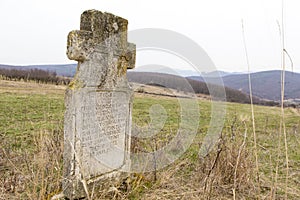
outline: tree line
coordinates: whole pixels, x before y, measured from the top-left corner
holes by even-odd
[[[36,69],[20,70],[22,69],[0,69],[0,74],[1,78],[5,80],[18,81],[25,81],[25,82],[29,81],[33,81],[37,83],[47,83],[59,85],[67,85],[69,84],[71,79],[66,77],[57,76],[56,72],[46,70]]]
[[[244,92],[226,87],[224,87],[217,85],[210,84],[211,88],[214,92],[213,97],[209,89],[207,83],[191,79],[173,75],[147,72],[131,72],[127,74],[129,82],[135,82],[143,84],[152,85],[169,88],[175,89],[179,91],[188,92],[199,94],[211,95],[214,100],[224,100],[223,94],[225,89],[226,101],[231,102],[246,103],[250,103],[250,98],[249,94],[244,93]],[[264,100],[257,97],[253,96],[253,102],[254,104],[271,106],[275,106],[279,105],[278,102],[268,100]]]

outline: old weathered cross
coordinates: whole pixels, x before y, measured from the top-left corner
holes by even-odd
[[[91,188],[98,184],[103,180],[112,177],[118,177],[121,171],[129,170],[130,166],[130,160],[129,156],[130,146],[131,117],[132,103],[132,92],[127,82],[126,73],[127,69],[134,69],[135,61],[135,45],[127,42],[127,20],[113,15],[109,13],[104,13],[94,10],[88,10],[82,14],[81,19],[80,30],[70,32],[68,36],[67,53],[69,59],[78,61],[77,73],[67,89],[65,102],[66,106],[64,130],[64,175],[63,188],[65,196],[71,199],[83,197],[88,195]]]

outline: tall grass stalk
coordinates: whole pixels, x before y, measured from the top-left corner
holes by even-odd
[[[250,99],[251,108],[252,126],[253,132],[254,148],[255,160],[256,172],[256,176],[258,185],[258,189],[257,194],[258,199],[260,199],[260,183],[259,168],[258,159],[257,144],[256,127],[255,122],[254,107],[253,103],[252,86],[251,82],[250,65],[248,53],[246,41],[245,35],[245,31],[243,19],[242,21],[242,25],[243,41],[245,53],[247,63],[248,71],[248,79]]]
[[[286,67],[285,58],[285,53],[286,55],[285,47],[285,43],[284,16],[284,0],[282,0],[282,13],[281,30],[282,28],[281,35],[281,45],[282,43],[281,53],[282,57],[281,62],[282,67],[281,82],[281,123],[280,123],[282,127],[281,130],[283,130],[284,141],[285,147],[286,170],[285,189],[285,199],[287,199],[287,189],[288,185],[289,169],[289,164],[288,149],[287,138],[285,122],[284,104],[285,84],[285,65]]]
[[[292,60],[290,56],[285,49],[285,42],[284,23],[285,25],[284,18],[284,0],[282,0],[282,15],[281,24],[277,21],[279,29],[279,33],[281,42],[281,47],[280,51],[281,55],[281,70],[282,68],[281,75],[281,110],[280,123],[278,147],[277,153],[278,153],[276,165],[275,183],[273,188],[272,195],[272,196],[275,200],[276,196],[276,192],[278,180],[279,166],[279,162],[281,150],[281,136],[283,135],[284,139],[285,153],[286,175],[285,180],[285,199],[288,199],[288,186],[289,168],[289,164],[288,147],[286,130],[285,117],[284,103],[285,85],[285,74],[286,68],[285,55],[287,54],[291,62],[292,66],[292,71],[293,69],[293,64]]]

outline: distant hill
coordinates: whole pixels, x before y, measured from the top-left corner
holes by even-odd
[[[5,65],[1,65],[0,63],[0,69],[7,69],[26,70],[35,69],[39,69],[47,71],[56,72],[57,76],[73,77],[76,72],[76,68],[77,64],[56,65],[35,65],[21,66]]]
[[[182,69],[166,67],[166,66],[157,65],[153,64],[155,65],[140,66],[135,68],[135,69],[129,71],[136,72],[146,72],[159,73],[168,74],[185,77],[190,76],[199,76],[200,74],[201,73],[194,71],[196,70],[190,69]]]
[[[223,77],[231,74],[231,73],[223,71],[215,71],[211,72],[203,73],[200,75],[203,77]]]
[[[275,70],[273,71],[269,71],[253,73],[251,74],[253,95],[261,99],[266,99],[274,101],[280,101],[280,90],[281,70]],[[182,81],[187,74],[193,75],[195,71],[187,70],[175,70],[158,66],[156,66],[158,72],[162,72],[164,73],[146,72],[150,67],[141,67],[128,73],[132,81],[137,81],[137,76],[142,75],[143,80],[139,78],[138,83],[161,80],[167,79],[167,82],[163,82],[163,84],[167,84],[167,87],[175,87],[181,90],[185,87],[184,84],[178,80],[179,76]],[[224,84],[227,88],[227,94],[230,88],[234,89],[232,91],[239,90],[242,94],[249,93],[248,80],[248,74],[242,73],[232,73],[221,71],[214,71],[207,73],[202,73],[201,77],[197,72],[195,76],[188,76],[189,83],[197,84],[190,80],[194,80],[201,81],[205,86],[204,82],[215,84],[218,76],[223,79]],[[11,69],[39,69],[56,72],[58,76],[73,77],[75,74],[77,64],[53,65],[33,65],[23,66],[1,65],[0,63],[0,68]],[[285,92],[285,99],[300,99],[300,74],[286,71]],[[171,79],[177,80],[172,82]],[[202,90],[206,87],[201,87]],[[197,91],[201,93],[204,91]]]
[[[275,70],[273,71],[268,71],[253,73],[251,74],[251,78],[253,95],[263,99],[267,99],[276,101],[280,101],[281,97],[281,70]],[[300,74],[287,71],[285,73],[285,99],[300,99]],[[235,74],[233,75],[229,75],[222,77],[225,86],[231,88],[242,91],[242,92],[249,93],[248,74]],[[205,77],[205,81],[211,83],[215,83],[215,78],[211,77]],[[196,77],[188,77],[194,80],[204,81],[204,78],[198,76]]]
[[[203,82],[191,79],[173,75],[160,73],[142,72],[128,72],[127,74],[129,82],[134,82],[144,84],[159,86],[178,90],[188,92],[193,92],[201,94],[205,94],[210,95],[206,82]],[[250,103],[249,95],[241,91],[225,87],[226,96],[226,100],[230,102]],[[264,101],[254,96],[254,104],[271,105],[275,105],[275,102]],[[216,85],[212,85],[215,91],[221,90],[221,87]],[[213,98],[217,99],[220,97],[215,97]]]

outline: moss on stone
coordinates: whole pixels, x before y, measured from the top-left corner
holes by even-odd
[[[76,90],[80,88],[83,88],[84,85],[83,82],[77,79],[73,79],[70,83],[69,85],[69,89],[74,90]]]

